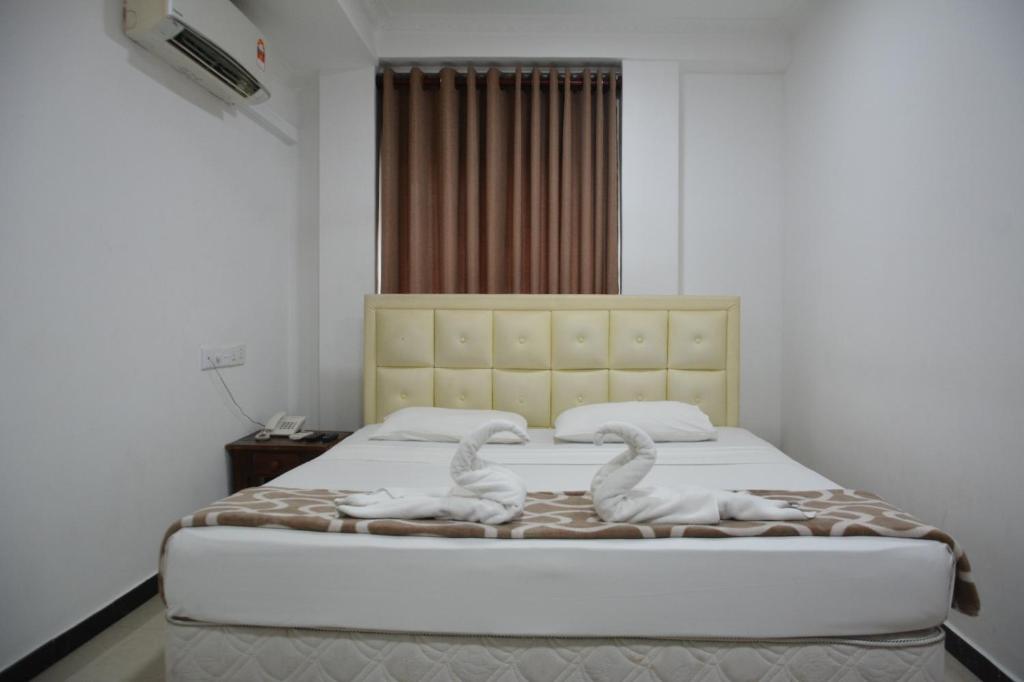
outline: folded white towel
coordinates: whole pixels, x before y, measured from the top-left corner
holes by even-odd
[[[512,432],[525,442],[529,440],[529,435],[519,426],[506,420],[495,420],[484,423],[464,437],[457,447],[450,465],[450,474],[456,486],[449,489],[413,489],[383,488],[371,493],[349,495],[334,500],[341,515],[362,518],[424,519],[432,518],[468,521],[494,525],[505,523],[519,516],[522,512],[526,496],[526,485],[516,473],[479,457],[479,450],[494,434],[507,431]]]
[[[594,442],[599,445],[603,443],[606,435],[613,434],[621,438],[628,448],[603,466],[592,480],[591,491],[594,505],[599,517],[606,522],[636,523],[717,524],[723,519],[754,520],[803,520],[814,516],[787,503],[741,493],[692,487],[672,488],[635,486],[652,470],[657,458],[656,445],[644,431],[624,422],[609,422],[595,432]]]

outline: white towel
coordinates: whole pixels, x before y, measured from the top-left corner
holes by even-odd
[[[628,423],[610,422],[600,427],[595,433],[594,442],[599,445],[603,443],[606,435],[613,434],[621,438],[628,448],[603,466],[594,477],[591,487],[593,502],[599,517],[606,522],[632,523],[718,524],[722,519],[755,520],[803,520],[814,516],[785,502],[772,500],[742,493],[693,487],[672,488],[656,487],[636,487],[654,466],[657,458],[656,445],[645,432]]]
[[[519,516],[522,512],[526,496],[526,485],[515,472],[478,457],[480,448],[496,433],[511,431],[525,442],[530,438],[521,427],[507,420],[493,420],[485,423],[464,437],[457,447],[450,464],[450,473],[455,485],[449,489],[415,489],[383,488],[371,493],[349,495],[334,500],[341,515],[362,518],[423,519],[432,518],[468,521],[494,525],[505,523]]]

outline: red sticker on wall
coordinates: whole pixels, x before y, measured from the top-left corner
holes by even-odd
[[[262,37],[257,40],[257,60],[262,71],[266,69],[266,52],[265,43]]]

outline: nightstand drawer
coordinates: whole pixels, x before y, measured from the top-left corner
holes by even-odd
[[[276,453],[257,456],[253,458],[250,475],[267,480],[278,476],[318,456],[314,454],[300,453]]]
[[[227,445],[226,449],[231,460],[231,493],[245,488],[265,485],[269,481],[319,456],[351,434],[350,432],[326,432],[330,434],[337,434],[337,438],[326,442],[320,441],[292,441],[286,438],[271,438],[270,440],[258,441],[254,439],[255,433]]]

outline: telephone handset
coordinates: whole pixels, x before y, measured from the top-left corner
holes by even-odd
[[[279,412],[271,417],[266,423],[263,430],[259,431],[255,436],[255,440],[267,440],[272,436],[292,436],[300,431],[306,420],[305,416],[289,416],[284,412]]]

